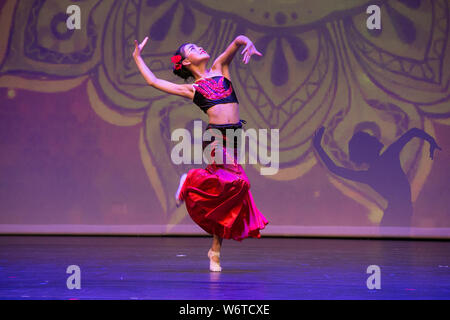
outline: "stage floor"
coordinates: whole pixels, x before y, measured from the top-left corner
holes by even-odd
[[[221,260],[222,273],[209,272],[207,253],[213,238],[205,237],[136,237],[0,236],[0,299],[145,299],[218,300],[339,299],[450,299],[450,241],[361,240],[349,239],[280,238],[245,239],[242,243],[224,239]],[[369,265],[377,265],[380,269],[381,289],[368,289],[366,282],[371,275],[366,272]],[[79,265],[81,289],[68,289],[66,283],[70,275],[66,271],[69,265]]]

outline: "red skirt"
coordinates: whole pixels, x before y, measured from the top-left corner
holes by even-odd
[[[220,130],[223,138],[222,151],[224,161],[212,161],[203,169],[193,169],[188,172],[179,197],[185,202],[187,210],[193,221],[209,234],[213,234],[225,239],[233,239],[239,241],[249,237],[260,238],[260,231],[269,223],[256,206],[250,190],[250,182],[241,165],[237,161],[237,148],[231,149],[233,155],[226,153],[226,129],[237,129],[242,128],[241,122],[246,123],[244,119],[238,122],[240,123],[223,125],[209,124],[206,129],[213,128]],[[214,158],[216,141],[212,136],[212,141],[203,143],[203,150],[212,142],[213,146],[210,157]],[[225,158],[231,159],[227,164]],[[234,146],[237,146],[237,138]]]

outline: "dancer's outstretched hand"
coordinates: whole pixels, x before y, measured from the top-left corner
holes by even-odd
[[[313,143],[315,148],[319,148],[321,145],[322,136],[323,136],[325,128],[324,127],[320,127],[314,134]]]
[[[435,140],[433,139],[432,143],[431,141],[430,144],[430,157],[433,161],[434,156],[434,152],[437,148],[437,150],[442,150],[442,148],[438,146]]]
[[[242,54],[244,54],[243,60],[242,60],[246,65],[249,61],[251,56],[254,54],[259,55],[257,56],[262,56],[262,54],[255,48],[254,44],[250,41],[249,40],[246,46],[241,53]]]
[[[143,48],[147,42],[148,40],[148,36],[142,41],[141,45],[140,43],[139,45],[137,40],[134,40],[135,44],[135,49],[133,53],[133,57],[135,58],[139,56]]]

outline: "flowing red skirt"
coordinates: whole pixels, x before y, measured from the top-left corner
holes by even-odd
[[[185,201],[187,210],[193,221],[209,234],[213,234],[225,239],[233,239],[239,241],[249,237],[260,238],[260,232],[269,222],[261,213],[256,206],[250,190],[250,182],[241,165],[237,162],[236,149],[232,149],[233,155],[227,154],[226,147],[226,137],[224,133],[222,152],[224,156],[232,159],[231,163],[218,163],[214,161],[203,169],[193,169],[189,171],[181,191],[180,198]],[[215,156],[215,149],[212,148],[211,157]],[[238,124],[232,125],[230,127],[235,129]],[[216,146],[216,140],[211,143]],[[207,129],[213,125],[209,124]],[[204,150],[207,144],[203,145]]]

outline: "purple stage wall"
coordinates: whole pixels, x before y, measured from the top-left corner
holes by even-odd
[[[157,76],[181,84],[171,72],[172,64],[170,58],[182,42],[194,42],[204,47],[214,60],[239,33],[248,36],[264,56],[243,64],[237,55],[231,66],[231,78],[240,102],[241,119],[247,120],[246,129],[280,129],[280,168],[276,175],[260,175],[260,165],[245,164],[255,202],[270,223],[261,234],[274,235],[450,237],[450,89],[449,1],[445,0],[375,1],[381,8],[382,30],[368,30],[366,26],[368,1],[249,1],[175,1],[112,1],[8,0],[0,3],[0,233],[101,234],[205,234],[190,218],[184,206],[176,208],[174,198],[180,175],[197,165],[175,165],[171,160],[171,132],[178,128],[193,129],[193,120],[202,120],[205,128],[208,117],[189,100],[166,94],[146,85],[131,56],[134,38],[142,41],[147,35],[151,37],[143,52],[144,59]],[[325,131],[321,146],[335,164],[355,172],[369,169],[350,161],[348,143],[356,131],[365,131],[384,144],[383,152],[411,132],[411,140],[397,149],[397,155],[377,164],[383,169],[363,182],[331,172],[313,146],[314,131],[323,126]],[[66,9],[72,3],[81,7],[81,30],[68,31],[66,27]],[[430,143],[422,138],[425,133],[433,137],[442,150],[435,150],[433,161],[429,155]],[[386,216],[412,215],[410,222],[389,224]],[[362,144],[358,150],[363,154],[368,152]]]

